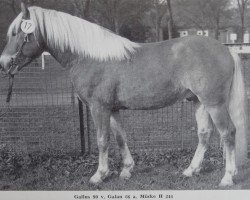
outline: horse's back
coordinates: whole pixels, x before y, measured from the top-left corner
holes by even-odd
[[[142,49],[138,51],[132,60],[121,66],[120,75],[121,75],[120,82],[120,96],[124,102],[129,101],[134,102],[137,98],[141,106],[145,102],[145,106],[152,105],[160,104],[169,105],[182,98],[191,91],[194,94],[205,101],[209,104],[214,104],[222,100],[223,96],[227,96],[228,88],[232,78],[234,63],[228,48],[217,41],[206,37],[195,36],[191,36],[162,42],[142,45]]]

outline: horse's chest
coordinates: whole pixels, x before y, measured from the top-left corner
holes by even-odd
[[[104,71],[100,69],[96,70],[92,69],[88,70],[85,70],[81,68],[75,68],[75,69],[71,71],[71,79],[73,83],[75,90],[80,98],[85,101],[89,103],[93,101],[100,101],[105,104],[112,104],[114,97],[115,80],[111,76],[107,77],[104,72]]]

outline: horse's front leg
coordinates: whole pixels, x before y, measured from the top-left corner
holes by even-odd
[[[91,177],[90,182],[90,183],[94,184],[98,184],[102,182],[109,174],[108,157],[108,152],[110,136],[110,114],[111,112],[102,105],[98,103],[97,103],[90,106],[92,115],[97,131],[97,141],[99,153],[99,161],[98,168],[95,174]]]
[[[120,174],[120,177],[124,179],[129,179],[131,176],[131,172],[133,169],[134,165],[135,165],[129,149],[127,143],[126,133],[122,127],[122,125],[119,112],[113,112],[111,116],[110,125],[111,123],[111,129],[115,136],[118,146],[119,146],[123,162],[123,168]]]

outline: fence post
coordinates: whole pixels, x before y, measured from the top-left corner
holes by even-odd
[[[84,154],[85,154],[85,139],[84,128],[84,124],[83,109],[83,105],[82,101],[78,98],[79,114],[80,130],[81,147],[81,153]]]
[[[87,140],[88,148],[88,152],[89,154],[91,150],[91,146],[90,133],[90,110],[88,105],[86,105],[86,121],[87,123],[86,124],[87,128],[86,126],[87,134]]]

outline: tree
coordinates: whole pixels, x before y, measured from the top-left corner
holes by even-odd
[[[96,17],[101,24],[105,24],[107,25],[109,29],[113,30],[115,33],[119,34],[120,30],[120,27],[122,23],[121,21],[122,19],[120,16],[120,11],[124,5],[123,4],[124,0],[98,0],[100,1],[96,1],[94,5],[94,9],[93,9],[96,14]]]
[[[247,5],[249,1],[247,0],[237,0],[237,3],[240,16],[241,24],[240,38],[239,38],[242,43],[243,41],[245,29],[245,12],[247,8]]]
[[[168,28],[168,35],[169,39],[172,39],[173,35],[173,28],[174,24],[173,19],[173,15],[172,11],[171,0],[167,0],[168,11],[169,15]]]
[[[148,7],[143,17],[143,23],[151,28],[151,32],[154,39],[154,41],[159,41],[163,40],[163,30],[164,26],[167,26],[167,22],[168,14],[167,9],[168,11],[167,2],[166,0],[150,0],[152,1],[148,1]]]
[[[156,33],[156,41],[164,40],[163,39],[162,30],[162,26],[161,28],[163,18],[166,14],[167,7],[166,6],[165,2],[161,2],[158,0],[154,0],[153,7],[154,5],[154,13],[151,14],[155,14],[154,20]],[[152,15],[151,17],[153,17]]]
[[[145,5],[147,5],[147,0],[141,1],[143,0],[98,0],[93,4],[93,8],[94,18],[102,25],[110,29],[116,33],[119,34],[122,27],[133,20],[140,20],[145,10]]]
[[[16,0],[1,0],[0,3],[1,4],[6,7],[6,6],[10,7],[15,15],[19,14],[18,13],[18,9],[17,6],[18,2],[20,5],[20,2]]]
[[[205,30],[207,26],[207,22],[205,18],[205,14],[203,13],[204,1],[200,0],[177,0],[176,7],[176,11],[177,9],[178,16],[176,16],[178,26],[184,28],[190,28],[194,27],[199,29],[201,30]]]
[[[91,0],[73,0],[74,9],[76,13],[76,15],[85,19],[90,20],[91,16],[90,18],[90,12]]]
[[[188,27],[194,27],[199,29],[203,31],[206,29],[210,29],[214,30],[215,35],[214,36],[217,40],[219,36],[219,31],[221,27],[222,23],[221,22],[223,18],[226,18],[230,16],[230,12],[229,7],[230,0],[178,0],[178,4],[180,16],[179,19],[180,22]]]
[[[219,36],[219,32],[221,20],[223,16],[228,16],[228,13],[231,12],[227,9],[229,4],[229,0],[207,0],[206,3],[207,3],[206,6],[207,6],[204,13],[206,13],[210,24],[210,26],[213,30],[214,28],[215,34],[215,39],[218,39]]]

